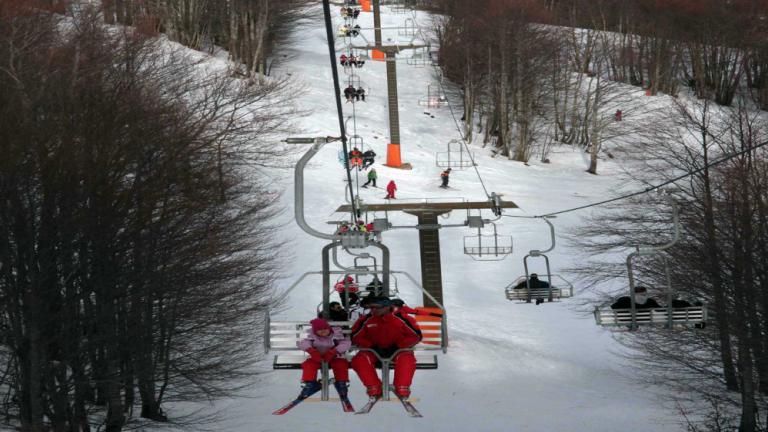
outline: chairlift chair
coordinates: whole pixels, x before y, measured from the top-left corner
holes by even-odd
[[[541,288],[529,288],[529,277],[522,275],[505,287],[505,295],[508,300],[528,303],[531,300],[548,300],[551,292],[553,301],[565,298],[569,298],[573,296],[573,285],[559,274],[548,274],[549,287]],[[522,288],[516,288],[522,284]]]
[[[404,22],[403,26],[398,29],[398,36],[413,36],[417,33],[417,28],[415,20],[411,18],[406,18],[405,22]]]
[[[418,99],[418,104],[425,107],[430,108],[438,108],[448,106],[448,99],[442,91],[433,89],[432,84],[428,84],[427,97]]]
[[[474,166],[473,157],[466,149],[462,141],[455,139],[447,143],[447,150],[444,152],[440,152],[436,153],[436,166],[441,168],[462,169],[468,168]]]
[[[530,286],[530,277],[528,261],[529,257],[540,257],[544,258],[547,275],[547,288],[543,289],[546,293],[546,297],[547,301],[552,302],[555,297],[549,258],[546,254],[554,249],[556,244],[556,241],[554,225],[550,222],[548,217],[541,218],[550,227],[550,235],[551,243],[549,248],[545,250],[531,250],[524,258],[524,264],[526,288],[526,302],[530,304],[533,298],[540,299],[534,294],[541,294],[542,289]]]
[[[417,369],[437,369],[437,356],[431,353],[439,350],[446,354],[448,345],[447,318],[444,307],[408,273],[389,271],[389,250],[383,244],[375,244],[382,251],[383,261],[381,273],[385,292],[388,291],[390,277],[395,273],[406,275],[421,292],[427,298],[442,312],[442,316],[422,327],[423,340],[414,347],[400,349],[414,351],[417,363]],[[310,327],[309,316],[302,321],[273,321],[269,312],[265,315],[264,336],[264,352],[276,352],[272,369],[281,370],[292,370],[301,369],[301,365],[307,358],[307,354],[297,349],[297,345]],[[343,246],[339,241],[335,240],[323,248],[323,271],[305,273],[282,294],[286,296],[310,274],[323,275],[323,296],[322,309],[324,314],[329,311],[330,295],[333,290],[331,275],[340,275],[346,279],[346,274],[359,273],[359,270],[346,268],[339,271],[331,271],[329,252]],[[376,355],[380,362],[385,385],[383,389],[383,400],[388,400],[391,389],[388,385],[393,357],[383,357]],[[328,401],[330,396],[329,391],[330,377],[328,365],[324,364],[321,371],[322,379],[321,400]],[[330,322],[331,325],[340,326],[345,334],[349,335],[352,322]],[[370,350],[366,348],[353,346],[352,351]],[[378,269],[372,273],[377,274]]]
[[[678,206],[672,199],[668,198],[673,209],[674,236],[670,242],[661,246],[637,246],[635,250],[627,256],[626,262],[629,285],[630,308],[611,309],[609,302],[595,307],[594,314],[596,322],[599,326],[616,328],[625,326],[632,330],[637,330],[640,325],[663,325],[670,329],[676,326],[687,326],[704,327],[707,320],[707,305],[703,304],[697,306],[678,308],[672,307],[672,288],[671,277],[668,263],[665,257],[662,257],[666,280],[667,307],[637,310],[635,298],[635,281],[632,262],[635,257],[659,255],[676,244],[679,239],[680,233]]]
[[[407,14],[410,9],[407,5],[401,3],[397,3],[390,6],[390,11],[394,14]]]
[[[464,236],[464,253],[477,261],[496,261],[504,259],[513,252],[513,245],[512,236],[500,236],[497,231],[496,225],[492,223],[493,229],[493,234],[482,234],[482,226],[477,226],[477,236]]]
[[[422,50],[414,50],[411,56],[406,59],[406,64],[417,67],[423,67],[431,64],[431,60],[429,60],[428,55]]]
[[[359,135],[356,134],[354,135],[349,136],[348,140],[348,144],[350,148],[355,148],[356,146],[359,150],[363,151],[364,142],[363,138]]]

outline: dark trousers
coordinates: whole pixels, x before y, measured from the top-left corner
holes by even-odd
[[[376,178],[371,178],[373,179],[368,179],[368,181],[363,184],[363,188],[364,187],[372,183],[373,186],[376,187]]]
[[[440,187],[448,187],[449,177],[447,176],[443,176],[442,179],[442,186]]]

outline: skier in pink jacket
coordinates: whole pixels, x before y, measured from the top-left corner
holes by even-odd
[[[340,327],[333,327],[324,319],[318,318],[311,321],[311,327],[306,338],[298,343],[298,348],[306,352],[311,356],[302,363],[302,394],[312,395],[321,387],[321,383],[317,380],[317,372],[321,367],[323,362],[328,362],[334,373],[335,385],[341,397],[346,397],[349,379],[348,375],[349,363],[343,355],[351,346],[350,340],[345,337]]]

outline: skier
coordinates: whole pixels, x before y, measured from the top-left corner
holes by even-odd
[[[374,186],[372,187],[377,187],[376,185],[377,173],[375,169],[376,168],[371,168],[367,175],[367,180],[362,186],[363,188],[367,188],[370,183]]]
[[[363,101],[364,103],[365,99],[365,93],[366,95],[365,89],[361,86],[360,85],[357,89],[355,94],[357,99],[359,99]]]
[[[350,57],[349,57],[345,54],[341,54],[340,58],[340,62],[341,66],[345,67],[349,65],[350,64],[349,61]]]
[[[359,10],[361,9],[352,9],[352,15],[354,19],[356,19],[358,18],[361,11]]]
[[[387,192],[387,197],[386,195],[385,199],[396,199],[395,197],[395,193],[397,189],[397,187],[393,179],[388,184],[386,188]]]
[[[542,281],[538,278],[538,273],[532,273],[529,279],[529,283],[527,284],[525,280],[517,284],[513,289],[527,289],[528,285],[529,285],[531,289],[549,288],[550,286],[548,282]],[[536,298],[536,306],[544,302],[544,298]]]
[[[532,273],[529,279],[530,285],[529,283],[531,289],[540,288],[549,288],[549,283],[544,281],[539,280],[537,273]],[[528,286],[525,280],[517,284],[513,289],[526,289]]]
[[[635,289],[635,305],[636,309],[647,309],[662,308],[655,299],[648,297],[647,288],[642,286],[637,286]],[[631,309],[631,298],[628,296],[624,296],[619,298],[611,305],[611,309]]]
[[[349,85],[344,91],[344,95],[347,101],[348,102],[352,101],[352,99],[355,93],[356,93],[356,89],[351,85]]]
[[[317,378],[317,372],[321,367],[323,362],[328,362],[334,373],[334,384],[341,397],[346,397],[348,386],[348,363],[342,354],[350,348],[351,343],[343,334],[341,328],[330,326],[327,321],[320,317],[310,321],[311,327],[306,338],[300,341],[298,347],[309,354],[309,358],[302,363],[302,387],[301,396],[307,397],[317,392],[321,385]]]
[[[347,309],[359,302],[359,287],[352,276],[348,275],[344,279],[338,282],[334,285],[334,289],[338,292],[342,301],[342,305]]]
[[[615,121],[620,122],[618,121],[622,121],[622,110],[618,109],[617,109],[614,116]]]
[[[362,68],[365,63],[365,61],[364,59],[360,57],[356,57],[356,62],[355,66],[358,68]]]
[[[348,314],[339,302],[334,301],[329,303],[329,317],[330,321],[338,321],[336,322],[348,321]]]
[[[442,183],[440,187],[443,188],[448,188],[449,178],[451,172],[451,168],[449,167],[441,173],[441,177]]]
[[[411,348],[421,341],[422,337],[421,331],[415,320],[407,315],[394,313],[390,299],[386,297],[373,297],[367,302],[371,312],[356,321],[352,329],[352,341],[357,347],[373,349],[381,358],[389,358],[394,355],[394,392],[400,398],[407,398],[410,394],[410,388],[416,368],[416,360],[412,351],[401,351],[395,355],[396,350]],[[353,358],[351,362],[353,368],[361,380],[369,397],[380,397],[382,393],[382,383],[376,372],[375,365],[377,361],[376,355],[368,351],[360,351]]]
[[[350,167],[354,167],[355,166],[360,170],[362,166],[363,160],[363,153],[356,147],[354,147],[352,151],[351,151],[349,155],[350,163]]]
[[[363,152],[363,168],[366,169],[372,165],[374,164],[376,153],[371,149],[370,149]]]
[[[374,275],[374,277],[371,282],[369,282],[366,286],[366,291],[370,292],[369,296],[377,296],[381,295],[381,291],[383,286],[377,275]]]
[[[349,35],[350,33],[352,37],[354,37],[358,36],[361,30],[361,26],[356,24],[349,32]]]
[[[342,37],[346,37],[350,36],[351,32],[348,26],[345,25],[341,25],[339,29],[338,35]]]

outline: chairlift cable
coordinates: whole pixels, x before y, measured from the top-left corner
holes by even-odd
[[[347,149],[347,139],[341,101],[341,93],[339,76],[336,61],[335,42],[331,18],[330,4],[330,0],[323,0],[323,7],[329,53],[331,63],[338,119],[339,120],[340,134],[344,155],[345,167],[347,171],[347,176],[348,186],[351,198],[352,221],[356,220],[357,211],[352,184],[351,174],[349,169],[350,165],[349,156]]]
[[[764,142],[723,157],[700,168],[690,171],[659,184],[650,186],[638,191],[617,197],[612,198],[597,202],[559,211],[535,216],[521,216],[503,215],[506,217],[529,218],[538,218],[549,217],[594,207],[626,199],[648,193],[662,188],[668,185],[699,173],[705,170],[733,159],[747,153],[768,145],[768,141]]]
[[[445,95],[447,102],[447,104],[457,130],[462,139],[461,138],[462,144],[465,148],[486,196],[486,197],[491,198],[491,196],[488,191],[472,154],[468,146],[466,136],[462,130],[449,100],[447,100],[447,95],[442,80],[438,80],[439,85],[443,95]],[[422,39],[427,40],[420,27],[417,27]],[[439,75],[440,73],[439,66],[433,64],[433,70],[434,68]]]

